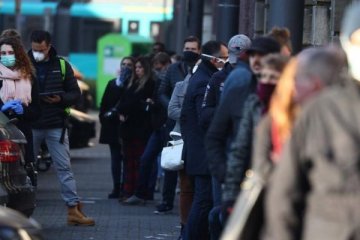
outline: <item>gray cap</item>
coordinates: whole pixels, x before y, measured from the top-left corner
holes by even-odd
[[[360,2],[358,2],[356,3],[350,4],[345,11],[342,23],[341,33],[344,37],[349,38],[351,37],[352,33],[353,33],[358,29],[360,29]]]
[[[237,63],[240,53],[248,49],[251,45],[251,41],[246,35],[240,34],[238,35],[236,35],[231,38],[228,43],[229,61],[230,64],[234,64]]]

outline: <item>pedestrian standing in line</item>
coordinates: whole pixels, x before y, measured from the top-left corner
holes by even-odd
[[[0,46],[1,78],[0,101],[1,111],[6,114],[10,118],[16,118],[19,120],[15,124],[25,135],[27,142],[25,146],[25,161],[28,169],[33,171],[35,159],[33,149],[33,139],[31,127],[31,123],[39,118],[41,112],[39,103],[38,86],[35,76],[35,71],[27,54],[20,41],[20,38],[6,37],[2,35],[0,39]],[[30,171],[28,173],[34,185],[36,185],[36,180],[34,175],[30,175]]]
[[[40,30],[34,30],[31,35],[31,49],[28,54],[36,70],[37,82],[39,86],[40,98],[41,116],[33,125],[34,154],[37,155],[41,144],[45,139],[51,157],[53,160],[61,186],[61,195],[68,208],[67,221],[68,225],[83,225],[90,226],[95,225],[95,221],[84,214],[82,210],[82,205],[76,189],[76,184],[73,173],[71,169],[68,133],[65,125],[67,116],[66,109],[77,102],[80,96],[80,91],[72,69],[69,63],[64,60],[66,72],[62,73],[60,59],[51,43],[51,36],[49,32]]]
[[[267,232],[265,239],[289,240],[294,239],[316,239],[343,240],[360,239],[360,210],[358,206],[360,199],[360,172],[359,163],[360,155],[359,151],[360,137],[360,111],[358,107],[360,100],[360,67],[359,63],[360,51],[360,3],[354,3],[349,6],[345,12],[340,35],[341,44],[347,55],[350,73],[350,78],[340,84],[324,90],[306,103],[294,126],[290,139],[285,145],[279,162],[273,173],[267,192],[265,209],[266,215]]]
[[[226,62],[223,69],[213,74],[207,86],[203,102],[202,107],[200,118],[200,122],[204,129],[207,130],[213,118],[216,109],[220,101],[220,97],[224,86],[225,80],[240,61],[248,61],[248,56],[246,51],[251,45],[251,40],[246,36],[242,34],[239,34],[234,36],[229,40],[228,45],[228,62]],[[221,208],[221,203],[222,187],[220,182],[214,177],[212,177],[213,197],[214,205],[212,209],[209,214],[209,219],[210,235],[216,234],[220,234],[221,230],[221,224],[219,220],[219,215]]]
[[[286,65],[288,58],[278,54],[269,54],[263,58],[261,62],[262,66],[261,75],[259,79],[256,92],[248,96],[244,104],[242,117],[237,132],[229,150],[227,162],[227,167],[225,177],[223,193],[222,200],[223,198],[224,220],[228,216],[233,205],[240,191],[240,186],[245,176],[245,172],[250,166],[253,147],[253,141],[254,131],[258,123],[263,116],[267,114],[269,107],[271,98],[280,77]]]
[[[233,140],[242,116],[242,110],[244,102],[250,93],[256,92],[257,80],[261,72],[261,59],[269,53],[280,53],[280,46],[274,39],[267,37],[258,37],[253,40],[250,47],[247,51],[250,64],[242,60],[239,61],[235,69],[230,73],[225,82],[219,105],[216,110],[212,121],[208,130],[205,142],[206,151],[208,156],[209,168],[212,175],[214,177],[221,183],[223,183],[225,178],[227,153],[229,148],[229,143]]]
[[[153,59],[153,64],[155,71],[155,86],[153,95],[145,101],[148,105],[148,111],[151,116],[151,122],[153,131],[146,145],[144,152],[141,157],[139,168],[139,180],[134,194],[124,202],[126,204],[135,205],[144,203],[147,200],[153,200],[154,193],[157,174],[157,159],[163,148],[165,136],[165,129],[164,125],[167,119],[166,110],[159,102],[157,97],[157,93],[161,80],[165,76],[167,69],[171,62],[169,55],[164,52],[158,52]]]
[[[152,75],[151,66],[149,59],[144,57],[141,57],[135,61],[135,71],[127,86],[122,99],[117,107],[117,110],[120,115],[120,135],[123,141],[124,163],[124,194],[125,196],[124,201],[134,195],[137,185],[138,185],[140,160],[152,131],[151,120],[151,116],[149,110],[149,105],[146,101],[147,99],[152,97],[155,87],[155,82]]]
[[[158,93],[158,98],[160,102],[165,109],[168,109],[169,102],[176,83],[184,80],[186,76],[190,73],[198,60],[199,60],[201,44],[199,39],[193,36],[189,36],[184,40],[183,53],[183,57],[182,61],[177,62],[170,65],[167,71],[164,79],[160,82]],[[166,213],[172,210],[174,202],[176,185],[177,185],[178,171],[172,171],[164,170],[164,183],[162,191],[162,200],[160,204],[156,206],[156,210],[153,212],[157,214]],[[175,121],[171,119],[167,119],[166,125],[166,131],[165,135],[167,136],[174,127]]]
[[[186,174],[191,177],[194,188],[194,195],[192,204],[185,228],[185,239],[208,239],[209,235],[208,228],[208,215],[213,205],[212,196],[212,189],[211,176],[208,168],[208,164],[204,146],[204,141],[205,131],[200,125],[199,118],[206,88],[211,77],[219,68],[223,68],[228,55],[227,46],[220,42],[216,41],[209,41],[202,46],[202,60],[193,76],[189,79],[189,83],[181,111],[180,123],[185,149],[185,155],[184,157]]]
[[[113,183],[113,190],[108,196],[109,199],[121,199],[123,196],[123,175],[124,171],[123,164],[124,160],[122,152],[122,146],[119,131],[120,122],[118,113],[116,110],[117,105],[120,104],[123,95],[127,84],[131,77],[134,69],[134,60],[130,57],[125,57],[121,60],[120,67],[120,73],[118,77],[109,81],[104,92],[100,105],[99,118],[101,126],[99,142],[104,144],[108,144],[109,146],[111,158],[111,171]]]

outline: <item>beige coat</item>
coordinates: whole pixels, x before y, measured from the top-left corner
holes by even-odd
[[[266,203],[267,239],[286,240],[298,239],[315,240],[349,240],[360,239],[360,84],[350,80],[345,87],[338,86],[326,90],[306,105],[294,128],[291,139],[285,146],[281,160],[275,170],[268,189]]]

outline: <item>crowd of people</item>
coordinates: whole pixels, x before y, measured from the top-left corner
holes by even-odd
[[[108,141],[101,141],[110,145],[114,188],[108,198],[119,198],[124,205],[137,205],[153,199],[159,160],[162,149],[167,143],[171,131],[178,132],[184,143],[182,153],[184,168],[178,171],[165,170],[161,204],[157,206],[156,213],[164,213],[173,209],[176,184],[179,177],[179,207],[181,230],[179,239],[220,239],[223,233],[223,239],[359,239],[359,213],[353,204],[358,201],[359,157],[357,149],[359,136],[356,103],[359,96],[358,85],[359,75],[356,52],[359,47],[360,25],[355,12],[360,10],[359,4],[352,7],[344,21],[340,45],[309,47],[296,54],[292,51],[289,29],[275,27],[267,35],[251,38],[243,34],[235,35],[226,43],[211,40],[203,44],[193,35],[185,39],[182,57],[173,64],[162,43],[153,46],[157,52],[134,60],[131,56],[123,59],[119,76],[110,81],[104,95],[99,116],[103,127],[102,136],[109,135]],[[256,198],[257,204],[249,205],[247,211],[257,211],[256,219],[245,216],[246,227],[239,226],[231,213],[240,211],[235,203],[245,197],[244,183],[255,174],[262,180],[262,191]],[[105,130],[110,124],[119,130],[114,137],[114,130],[106,134]],[[228,238],[227,234],[241,227],[236,237]],[[110,110],[115,112],[115,118],[106,118]],[[353,227],[341,230],[345,223]],[[232,226],[224,231],[227,222]]]
[[[99,116],[101,125],[100,142],[110,147],[113,188],[108,195],[108,199],[117,199],[123,205],[142,205],[154,199],[154,193],[158,182],[162,149],[170,139],[169,132],[177,132],[183,141],[182,157],[185,166],[179,171],[163,170],[162,201],[156,206],[155,213],[166,213],[173,210],[177,184],[180,190],[179,207],[181,230],[178,238],[188,240],[225,239],[360,239],[360,213],[359,209],[360,159],[358,147],[360,136],[359,122],[360,80],[360,3],[352,5],[346,13],[341,30],[341,47],[336,45],[306,48],[297,54],[293,53],[288,29],[275,27],[266,35],[252,38],[241,33],[231,37],[227,43],[211,40],[202,45],[195,35],[184,39],[182,58],[170,56],[163,43],[154,43],[152,52],[143,56],[128,56],[121,59],[119,75],[108,82],[101,101]],[[67,108],[75,104],[81,93],[70,64],[56,54],[49,32],[38,30],[31,33],[31,50],[26,52],[16,31],[6,30],[0,35],[0,110],[10,118],[18,117],[17,125],[24,133],[28,142],[25,157],[27,164],[32,164],[42,142],[46,142],[57,172],[61,187],[61,194],[68,208],[67,223],[71,225],[95,225],[95,220],[84,215],[71,168],[68,137],[65,123]],[[248,193],[245,182],[257,175],[261,189],[253,200],[245,206],[240,204]]]

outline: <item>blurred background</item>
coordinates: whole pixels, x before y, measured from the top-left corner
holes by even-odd
[[[227,42],[230,37],[238,33],[244,33],[251,37],[268,32],[273,26],[288,27],[291,32],[293,45],[295,54],[304,46],[315,45],[338,41],[340,22],[344,8],[354,0],[0,0],[0,29],[15,28],[20,32],[26,49],[30,48],[29,36],[34,29],[43,29],[49,31],[53,37],[53,43],[59,55],[66,57],[81,73],[85,82],[89,85],[94,99],[94,109],[98,104],[108,80],[116,76],[121,58],[128,55],[137,55],[150,53],[152,44],[157,41],[165,43],[166,49],[170,52],[181,55],[184,38],[189,35],[195,35],[205,42],[212,39],[220,40]]]

